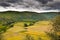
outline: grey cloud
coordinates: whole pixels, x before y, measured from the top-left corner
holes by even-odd
[[[60,9],[60,2],[56,2],[47,6],[50,7],[52,8],[50,9]]]
[[[22,0],[6,0],[6,2],[12,3],[16,3],[24,1]]]
[[[47,10],[56,9],[60,9],[60,0],[0,0],[0,6],[5,7],[9,7],[20,8],[33,9],[38,9],[41,10],[39,9]]]
[[[18,1],[16,0],[7,0],[6,2],[12,3],[16,3]]]
[[[0,6],[7,7],[11,6],[10,5],[9,3],[2,2],[1,4],[0,2]]]
[[[42,3],[43,4],[45,4],[49,2],[52,2],[54,0],[35,0]]]

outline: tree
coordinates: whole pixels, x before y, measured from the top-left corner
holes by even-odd
[[[58,16],[56,16],[53,20],[53,25],[54,29],[56,32],[60,32],[60,15]]]
[[[59,40],[60,36],[60,33],[58,36],[57,32],[58,34],[60,31],[60,15],[59,15],[55,17],[52,22],[53,22],[53,27],[55,34],[57,38],[57,40]]]

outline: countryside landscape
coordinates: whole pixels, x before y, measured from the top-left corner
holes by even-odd
[[[29,12],[25,11],[27,12],[23,12],[11,11],[8,11],[4,12],[0,12],[0,40],[60,40],[60,12],[49,12],[41,13]]]

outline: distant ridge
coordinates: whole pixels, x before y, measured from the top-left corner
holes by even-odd
[[[36,12],[24,11],[18,12],[20,11],[2,11],[4,12],[0,12],[0,13],[9,12],[13,12],[24,13],[38,13]],[[44,13],[60,13],[60,12],[41,12]]]
[[[45,20],[49,20],[53,18],[58,15],[60,15],[60,12],[50,12],[42,13],[30,12],[26,11],[22,12],[14,11],[7,11],[3,12],[0,12],[0,19],[11,20],[18,21],[34,21]],[[1,21],[2,21],[3,20],[1,20]]]

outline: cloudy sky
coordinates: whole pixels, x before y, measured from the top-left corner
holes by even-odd
[[[9,10],[12,11],[29,11],[42,12],[47,10],[48,11],[52,11],[57,12],[55,11],[60,11],[60,0],[0,0],[0,11],[5,11]]]

